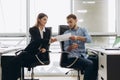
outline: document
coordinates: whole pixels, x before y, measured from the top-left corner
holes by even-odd
[[[53,37],[57,39],[57,41],[64,41],[69,40],[69,37],[71,37],[71,33],[67,33],[67,34],[60,35]]]

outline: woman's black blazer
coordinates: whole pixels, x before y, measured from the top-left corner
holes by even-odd
[[[37,53],[39,48],[46,48],[44,49],[49,50],[49,42],[51,35],[51,30],[47,28],[45,28],[45,32],[43,32],[43,40],[41,37],[39,30],[39,28],[38,28],[34,26],[35,27],[31,27],[29,30],[29,32],[31,37],[30,44],[25,48],[25,52],[26,51],[30,52],[28,51],[32,52],[32,55],[34,53],[35,55]],[[34,51],[35,52],[33,52],[33,51]]]

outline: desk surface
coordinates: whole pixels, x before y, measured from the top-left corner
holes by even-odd
[[[108,55],[120,55],[120,50],[106,50],[102,48],[98,47],[91,47],[93,48],[89,47],[86,49],[89,51],[93,51],[100,52],[104,53]]]
[[[0,54],[3,54],[8,53],[14,51],[16,51],[23,48],[19,47],[3,47],[1,48],[0,49]]]

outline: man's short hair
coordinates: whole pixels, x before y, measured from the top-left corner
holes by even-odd
[[[72,19],[77,19],[76,15],[72,14],[71,14],[67,16],[67,19],[74,18]]]

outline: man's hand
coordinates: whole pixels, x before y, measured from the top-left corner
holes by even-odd
[[[73,44],[69,46],[67,50],[70,51],[74,49],[77,49],[78,48],[78,44],[74,43]]]
[[[56,42],[58,40],[55,38],[51,38],[50,41],[50,43]]]
[[[86,40],[86,38],[82,36],[72,36],[68,39],[75,40],[79,40],[85,42]]]
[[[77,36],[73,36],[69,37],[69,39],[73,40],[77,40]]]
[[[74,43],[71,45],[72,50],[73,49],[74,49],[78,48],[78,44]]]
[[[41,50],[40,48],[40,52],[45,53],[46,51],[45,47],[44,49],[43,47]]]

